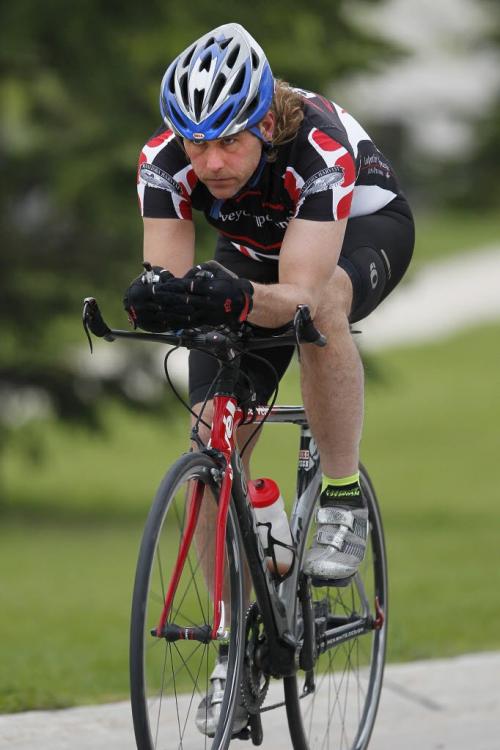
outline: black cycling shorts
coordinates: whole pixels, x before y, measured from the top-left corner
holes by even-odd
[[[411,260],[414,243],[414,223],[408,203],[401,195],[375,214],[348,219],[339,264],[349,275],[353,286],[353,302],[349,321],[354,323],[367,316],[392,291],[402,278]],[[242,373],[239,396],[244,399],[254,389],[259,404],[267,404],[279,380],[284,375],[293,355],[294,347],[280,347],[275,349],[266,349],[258,353],[260,360],[248,354],[242,358]],[[228,240],[219,235],[214,259],[239,276],[260,283],[278,283],[278,262],[255,261],[237,252]],[[189,385],[190,401],[192,405],[204,401],[218,370],[218,362],[212,357],[200,351],[191,351],[189,357]],[[259,329],[268,336],[270,329]]]

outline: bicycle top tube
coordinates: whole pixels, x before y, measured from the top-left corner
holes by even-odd
[[[293,424],[307,426],[308,422],[303,405],[276,405],[271,407],[265,406],[250,407],[247,411],[247,418],[252,417],[252,423],[257,425],[264,421],[267,424],[275,423],[273,424]]]

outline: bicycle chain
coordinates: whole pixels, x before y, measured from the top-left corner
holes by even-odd
[[[257,714],[266,696],[270,681],[270,675],[266,675],[254,662],[256,647],[262,644],[265,638],[262,627],[262,618],[257,604],[253,603],[248,609],[246,617],[246,633],[245,642],[246,646],[242,672],[241,691],[244,705],[250,714]]]

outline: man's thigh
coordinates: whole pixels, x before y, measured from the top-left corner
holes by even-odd
[[[402,278],[408,267],[412,256],[414,243],[414,224],[408,205],[404,199],[398,198],[376,214],[349,219],[338,265],[350,276],[353,288],[353,299],[350,317],[350,322],[355,322],[367,316],[392,291]]]
[[[253,392],[258,404],[267,404],[288,367],[294,351],[294,346],[263,350],[256,356],[245,354],[241,360],[241,374],[237,388],[238,395],[243,403],[248,404]],[[239,276],[260,283],[278,283],[278,265],[277,261],[261,262],[255,261],[239,253],[226,238],[219,236],[216,248],[215,259],[225,267]],[[217,376],[219,365],[215,358],[203,352],[192,350],[189,356],[189,385],[190,401],[192,405],[203,401],[207,395],[213,395],[211,388]],[[256,335],[260,332],[268,336],[271,330],[255,327]]]

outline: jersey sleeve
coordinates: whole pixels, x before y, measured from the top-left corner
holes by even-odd
[[[307,143],[302,142],[301,155],[295,167],[288,166],[284,177],[285,187],[296,204],[294,217],[318,221],[328,221],[344,219],[349,216],[356,176],[355,160],[350,149],[336,140],[332,134],[314,127],[307,133]]]
[[[137,177],[137,187],[141,216],[149,218],[167,218],[192,219],[191,194],[197,182],[196,175],[176,141],[174,133],[170,130],[165,130],[148,141],[142,150],[139,159]]]

